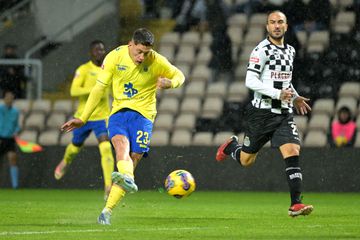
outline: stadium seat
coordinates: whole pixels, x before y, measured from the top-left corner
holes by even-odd
[[[360,99],[360,83],[358,82],[344,82],[340,87],[338,96],[341,98],[344,97],[353,97],[357,99]]]
[[[71,143],[73,135],[72,133],[61,133],[60,136],[60,140],[59,142],[61,146],[65,146]]]
[[[247,70],[247,66],[244,64],[240,64],[242,65],[238,65],[235,70],[235,79],[242,82],[245,82]]]
[[[310,52],[321,52],[329,45],[330,39],[330,35],[329,31],[315,31],[310,34],[308,41],[307,51]],[[316,50],[316,51],[313,50],[317,49]]]
[[[53,129],[60,129],[60,128],[66,121],[66,115],[65,113],[57,112],[52,112],[48,117],[46,121],[46,128]]]
[[[219,97],[224,98],[227,94],[227,87],[228,87],[226,82],[216,82],[214,83],[210,83],[207,88],[206,91],[206,97]]]
[[[166,46],[170,45],[173,46],[177,46],[179,44],[181,36],[180,35],[178,32],[166,32],[160,39],[160,46]]]
[[[208,66],[203,64],[199,65],[196,65],[192,71],[190,76],[190,80],[194,82],[196,81],[200,81],[207,82],[211,77],[211,72]]]
[[[255,13],[251,15],[248,26],[249,29],[256,28],[261,28],[265,29],[265,27],[267,20],[267,14],[263,13]],[[261,41],[262,39],[258,40]]]
[[[327,133],[329,129],[330,120],[330,116],[326,114],[313,114],[309,122],[308,127],[308,131],[315,130],[320,130],[324,132],[325,133]]]
[[[333,31],[337,33],[348,33],[352,30],[355,25],[356,20],[356,16],[355,12],[346,11],[340,11],[336,16],[332,26]]]
[[[29,100],[21,99],[16,99],[13,104],[13,106],[17,108],[17,109],[25,114],[26,114],[30,112],[31,102]]]
[[[169,62],[174,62],[175,56],[175,46],[171,45],[161,45],[159,49],[159,53],[161,54],[168,59]]]
[[[182,102],[180,107],[180,111],[182,114],[185,113],[191,113],[197,116],[200,114],[202,105],[201,104],[201,99],[198,97],[188,97],[190,98],[185,98]]]
[[[64,99],[60,100],[56,100],[53,105],[53,112],[61,112],[67,114],[65,115],[69,115],[73,113],[73,104],[72,100],[68,99]]]
[[[201,42],[201,45],[205,47],[205,46],[209,47],[213,40],[213,38],[210,32],[207,32],[203,33],[203,34]]]
[[[174,98],[181,99],[183,95],[184,91],[184,87],[182,86],[178,88],[173,88],[162,90],[162,98]]]
[[[231,26],[227,29],[227,33],[231,40],[233,46],[241,46],[243,42],[243,34],[244,30],[241,27],[237,26]]]
[[[174,115],[177,114],[179,106],[179,101],[177,98],[173,97],[169,98],[162,98],[162,99],[159,105],[158,109],[159,113],[170,113]]]
[[[192,46],[184,45],[184,47],[182,44],[179,48],[177,55],[175,57],[175,63],[176,65],[181,64],[188,64],[190,65],[194,63],[195,57],[195,48]]]
[[[152,134],[151,141],[150,145],[153,146],[165,146],[169,144],[170,135],[168,131],[164,130],[157,130],[155,129]]]
[[[229,87],[227,98],[226,100],[229,102],[243,102],[248,97],[249,93],[249,91],[244,82],[239,82],[237,81],[230,84]]]
[[[341,97],[343,98],[339,98],[336,105],[336,111],[342,107],[343,106],[347,106],[353,114],[357,114],[357,99],[356,99],[352,97]]]
[[[191,131],[195,130],[196,118],[195,114],[187,113],[181,113],[183,114],[178,115],[175,121],[174,125],[174,129],[176,130],[183,129]]]
[[[328,116],[332,116],[334,113],[334,109],[335,103],[334,99],[322,98],[320,98],[315,101],[312,107],[312,114],[320,114],[324,113],[330,115]]]
[[[24,130],[20,132],[19,137],[20,139],[33,142],[37,142],[38,132],[39,131],[33,130]]]
[[[196,57],[196,65],[207,65],[211,59],[212,55],[212,53],[209,47],[207,46],[202,46],[200,49],[200,50]]]
[[[327,136],[323,131],[319,130],[312,130],[314,131],[309,131],[306,135],[303,144],[306,147],[323,147],[327,146]]]
[[[360,146],[360,131],[357,131],[357,134],[356,139],[354,144],[354,148],[355,147],[359,148]]]
[[[217,118],[222,114],[223,108],[224,103],[222,98],[218,97],[209,97],[204,100],[204,102],[203,107],[201,115],[202,118],[206,118],[213,119]]]
[[[26,117],[24,125],[25,130],[26,129],[34,129],[38,131],[45,129],[45,117],[46,119],[45,113],[39,112],[33,112],[35,113],[31,113]]]
[[[170,141],[171,145],[176,146],[190,146],[191,144],[192,135],[190,131],[181,129],[183,130],[175,130],[173,133]]]
[[[59,130],[52,129],[50,130],[42,131],[39,136],[39,138],[38,142],[40,145],[47,146],[51,146],[58,145],[59,143]]]
[[[198,47],[201,41],[200,34],[198,31],[190,31],[183,33],[182,36],[180,43],[181,46],[186,46],[186,45],[194,47]]]
[[[258,43],[264,39],[264,29],[263,27],[260,27],[256,28],[251,28],[247,33],[244,38],[243,44],[246,46],[251,46],[254,48]]]
[[[190,77],[191,69],[191,65],[187,64],[178,64],[176,67],[182,71],[185,77],[185,81],[188,81],[186,80]]]
[[[214,136],[213,140],[213,144],[214,146],[218,146],[222,144],[233,135],[236,135],[232,132],[228,131],[223,131],[216,133]]]
[[[203,97],[205,94],[205,82],[201,82],[197,81],[198,82],[191,82],[186,86],[185,90],[185,94],[186,98],[189,97]]]
[[[306,31],[297,31],[296,34],[298,40],[303,48],[306,48],[308,39],[308,36]]]
[[[227,25],[230,27],[228,28],[235,27],[243,28],[247,26],[248,18],[247,20],[247,15],[243,13],[237,13],[230,16],[227,21]]]
[[[195,146],[212,146],[213,144],[212,142],[213,138],[213,134],[210,132],[198,132],[196,133],[195,133],[192,141],[192,145]]]
[[[165,113],[161,113],[163,114],[158,114],[155,120],[154,125],[154,129],[159,130],[160,130],[172,131],[173,128],[174,116],[173,114]]]
[[[304,133],[307,131],[308,120],[307,116],[297,115],[295,115],[294,118],[294,120],[296,124],[298,131]]]
[[[47,99],[39,99],[41,100],[36,100],[32,102],[31,111],[32,112],[40,112],[45,113],[45,115],[49,114],[51,110],[51,101]]]
[[[244,46],[244,47],[241,52],[240,55],[239,59],[239,63],[244,66],[248,66],[247,65],[249,61],[250,55],[254,48],[255,47],[251,45],[249,46]]]

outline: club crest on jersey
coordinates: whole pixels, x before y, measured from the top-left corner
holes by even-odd
[[[143,70],[145,71],[143,72],[147,72],[148,70],[148,66],[144,66]]]
[[[129,99],[130,98],[137,94],[138,92],[138,90],[134,88],[132,83],[130,82],[125,84],[124,83],[124,87],[125,91],[123,92],[125,96],[126,95]]]

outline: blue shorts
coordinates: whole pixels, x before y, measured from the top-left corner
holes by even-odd
[[[104,120],[100,120],[96,121],[89,121],[84,125],[82,127],[78,128],[73,131],[73,137],[72,142],[73,144],[78,146],[83,144],[87,137],[90,135],[91,131],[95,131],[94,132],[97,138],[99,138],[103,135],[107,135],[106,121]]]
[[[130,143],[130,151],[136,153],[147,153],[149,150],[149,145],[152,133],[153,123],[148,119],[143,116],[139,113],[130,109],[123,109],[110,116],[108,126],[109,135],[110,139],[116,135],[123,135],[127,137]]]

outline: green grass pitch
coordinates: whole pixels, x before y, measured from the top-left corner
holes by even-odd
[[[199,239],[203,240],[210,239],[353,239],[360,238],[360,193],[305,193],[304,202],[314,204],[314,211],[310,216],[293,218],[287,216],[287,210],[289,202],[288,193],[252,192],[208,192],[196,191],[189,197],[185,199],[176,199],[164,193],[153,191],[141,191],[135,194],[128,195],[120,205],[113,211],[112,226],[103,226],[96,223],[97,217],[104,205],[102,191],[97,190],[0,190],[0,239],[20,239],[24,240],[37,239],[62,239],[66,240],[113,239],[139,240],[146,239]]]

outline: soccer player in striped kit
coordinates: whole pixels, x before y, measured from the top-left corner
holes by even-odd
[[[298,95],[291,82],[292,78],[293,64],[296,49],[284,42],[284,36],[288,26],[285,14],[279,11],[274,11],[268,14],[266,29],[268,33],[268,37],[259,43],[252,51],[247,69],[246,82],[246,86],[250,89],[254,91],[254,96],[246,111],[247,129],[246,127],[243,143],[239,144],[236,136],[233,136],[218,148],[216,156],[216,161],[223,161],[229,155],[243,166],[248,167],[254,163],[258,152],[263,147],[265,143],[271,140],[271,147],[279,148],[285,163],[285,171],[290,191],[291,202],[288,214],[293,217],[301,215],[307,215],[311,213],[313,209],[313,205],[306,205],[301,202],[301,195],[302,175],[299,163],[300,145],[300,140],[296,125],[293,119],[293,106],[298,113],[303,115],[312,110],[307,103],[308,99]]]

